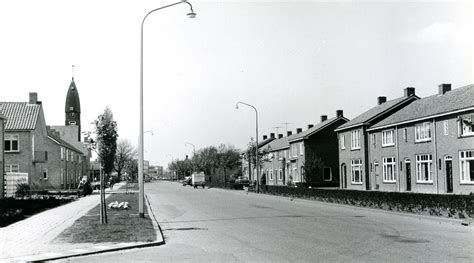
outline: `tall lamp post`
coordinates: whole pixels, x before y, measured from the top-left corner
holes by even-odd
[[[193,148],[193,156],[195,153],[195,145],[189,142],[185,142],[184,145],[186,146],[187,145],[191,145]]]
[[[144,132],[143,109],[143,51],[144,27],[144,23],[147,17],[153,12],[173,6],[185,3],[189,5],[190,9],[190,13],[186,14],[191,18],[194,18],[196,15],[193,10],[192,4],[186,1],[187,0],[183,0],[178,2],[160,7],[152,10],[147,13],[144,17],[141,24],[141,35],[140,58],[140,112],[139,150],[139,158],[138,162],[139,174],[139,217],[144,219],[144,182],[143,173],[144,141],[143,136]]]
[[[259,166],[258,157],[259,153],[258,144],[258,112],[257,110],[254,106],[244,102],[237,102],[236,105],[236,109],[238,109],[238,105],[240,104],[248,106],[254,109],[255,110],[256,118],[256,153],[255,159],[256,167],[257,189],[257,193],[259,193]]]

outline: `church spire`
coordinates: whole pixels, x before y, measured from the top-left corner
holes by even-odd
[[[80,106],[80,101],[78,91],[74,79],[74,64],[72,67],[72,78],[67,94],[65,106],[65,126],[74,125],[78,125],[78,142],[81,138],[81,122],[80,115],[81,111]]]

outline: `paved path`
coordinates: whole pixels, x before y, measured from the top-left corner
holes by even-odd
[[[145,190],[165,236],[166,244],[160,247],[144,248],[70,259],[77,262],[152,262],[158,259],[163,262],[367,262],[474,262],[474,226],[461,226],[462,220],[457,220],[398,213],[282,197],[216,189],[195,189],[174,183],[159,182],[146,184]]]
[[[4,228],[0,228],[0,261],[25,261],[57,257],[66,254],[81,254],[93,251],[113,249],[133,244],[139,245],[142,243],[102,243],[98,244],[88,243],[83,243],[73,244],[61,242],[55,238],[78,219],[83,216],[91,209],[100,203],[100,194],[95,193],[54,209],[50,209]],[[121,184],[116,184],[113,192],[120,191],[124,191],[124,189],[116,190],[121,187]],[[112,192],[108,188],[106,197]]]

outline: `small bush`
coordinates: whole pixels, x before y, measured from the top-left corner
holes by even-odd
[[[30,189],[31,191],[29,184],[25,183],[19,183],[18,185],[17,183],[17,188],[15,194],[16,197],[22,197],[29,196],[30,194]]]

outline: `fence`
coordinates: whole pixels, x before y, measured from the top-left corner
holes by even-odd
[[[5,180],[4,178],[5,184],[4,183],[5,191],[5,197],[13,197],[15,194],[17,187],[18,184],[23,183],[28,183],[28,173],[7,172],[5,175]]]

